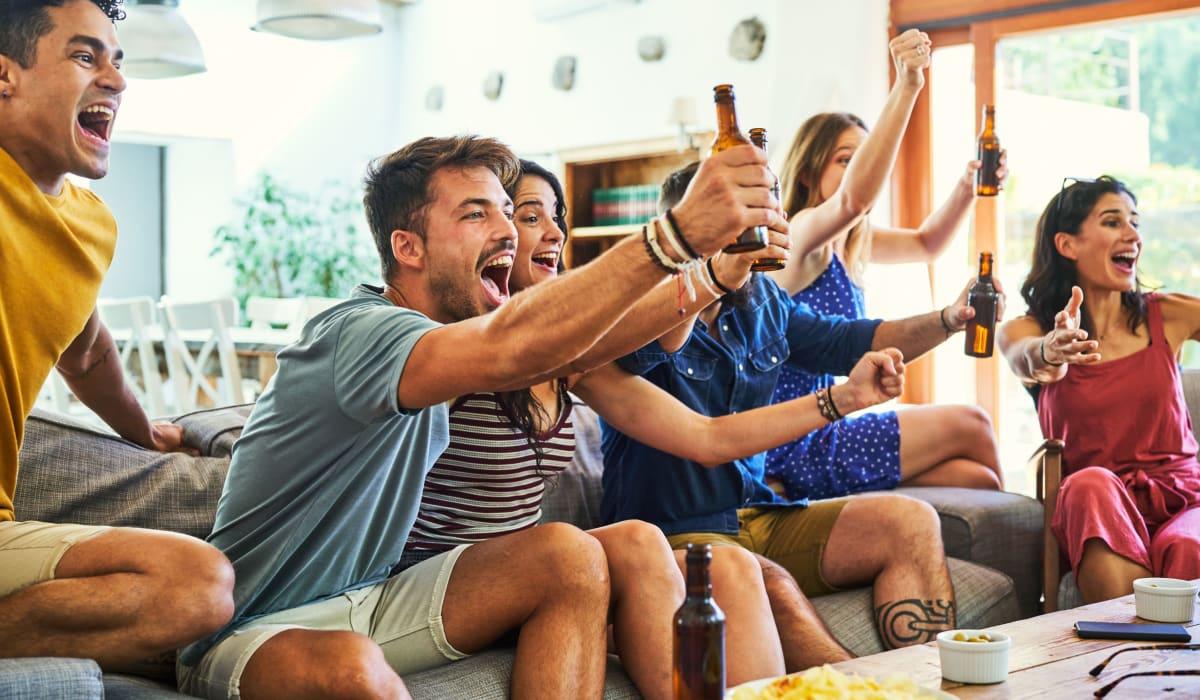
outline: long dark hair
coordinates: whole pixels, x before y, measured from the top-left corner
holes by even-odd
[[[534,453],[539,472],[543,453],[537,424],[552,424],[551,417],[546,409],[534,395],[531,388],[496,393],[497,402],[511,422],[523,431],[530,448]],[[556,199],[553,211],[553,220],[564,235],[564,244],[567,236],[566,209],[562,185],[554,174],[536,162],[520,159],[520,173],[508,189],[509,196],[514,197],[521,178],[528,176],[538,177],[546,181],[553,191]],[[564,380],[556,380],[555,387],[560,409],[565,410],[570,401]],[[559,262],[559,273],[564,270],[561,256]]]
[[[1104,194],[1127,194],[1136,204],[1137,198],[1123,183],[1105,174],[1093,181],[1077,181],[1064,189],[1047,204],[1038,221],[1031,270],[1021,286],[1021,294],[1028,306],[1028,314],[1037,320],[1040,326],[1047,331],[1054,327],[1054,318],[1070,299],[1072,287],[1078,284],[1078,275],[1074,262],[1062,256],[1055,245],[1055,235],[1061,232],[1077,237],[1083,222]],[[1140,278],[1135,277],[1134,289],[1121,293],[1121,304],[1130,313],[1129,328],[1135,333],[1146,317],[1145,293]],[[1081,327],[1092,336],[1094,327],[1085,298],[1081,310]]]

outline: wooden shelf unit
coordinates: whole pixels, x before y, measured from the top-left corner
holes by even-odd
[[[712,138],[712,132],[691,134],[690,147],[680,150],[677,138],[661,138],[565,150],[560,153],[564,174],[563,182],[567,209],[567,221],[571,234],[564,252],[564,262],[568,268],[582,265],[601,254],[624,236],[641,233],[641,224],[593,226],[593,192],[598,189],[647,184],[660,184],[670,173],[707,154]]]

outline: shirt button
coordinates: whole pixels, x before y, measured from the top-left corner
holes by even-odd
[[[694,373],[692,368],[687,368],[687,370],[686,370],[688,375],[693,375],[693,373]]]
[[[728,332],[729,328],[727,324],[723,324],[722,327],[722,331]]]
[[[738,364],[738,369],[739,371],[743,371],[744,369],[744,365],[741,363]]]
[[[772,355],[771,358],[772,363],[774,363],[778,362],[778,360],[777,356]]]

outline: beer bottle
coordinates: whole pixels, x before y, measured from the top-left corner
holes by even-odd
[[[976,175],[976,195],[981,196],[997,196],[999,189],[999,184],[996,171],[999,166],[1000,154],[1001,149],[999,140],[994,130],[995,112],[994,105],[985,105],[983,107],[983,126],[978,138],[978,158],[982,164]]]
[[[965,354],[974,357],[990,357],[993,353],[998,295],[992,279],[993,255],[990,251],[983,251],[979,257],[979,275],[968,291],[967,304],[976,311],[974,317],[969,320],[965,329]]]
[[[730,148],[751,143],[741,131],[738,125],[734,103],[735,99],[732,85],[724,84],[713,87],[717,114],[717,132],[710,153],[715,154]],[[761,249],[767,246],[767,230],[765,226],[747,228],[729,245],[723,249],[728,253],[743,253]]]
[[[750,270],[763,272],[783,269],[786,264],[784,260],[772,258],[754,259]],[[752,143],[766,153],[767,149],[766,128],[756,127],[749,130],[749,136]],[[776,201],[780,201],[781,190],[778,176],[771,191]]]
[[[725,616],[713,600],[710,574],[711,544],[695,545],[688,543],[687,548],[687,587],[686,598],[674,616],[673,688],[675,700],[721,700],[725,692]]]

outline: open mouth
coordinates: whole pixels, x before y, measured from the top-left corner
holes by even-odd
[[[493,259],[484,266],[480,275],[481,283],[492,307],[498,307],[509,298],[509,278],[513,262],[513,256],[509,253]]]
[[[112,108],[102,105],[91,105],[78,115],[77,121],[83,133],[93,140],[107,144],[110,138],[112,123],[116,113]]]
[[[541,268],[547,272],[556,272],[559,258],[559,251],[552,250],[534,254],[531,257],[531,263],[535,266]]]
[[[1115,267],[1125,274],[1132,274],[1136,267],[1137,257],[1136,253],[1121,253],[1113,256],[1111,259]]]

